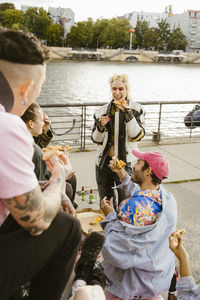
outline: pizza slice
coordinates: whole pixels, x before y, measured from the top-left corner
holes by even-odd
[[[126,163],[121,160],[120,160],[117,158],[115,158],[114,161],[114,167],[118,169],[123,169],[125,167]]]
[[[174,237],[178,237],[179,235],[183,235],[185,231],[185,229],[181,229],[179,230],[173,234]]]
[[[122,107],[128,107],[128,104],[126,100],[116,100],[116,99],[112,102],[117,106],[122,106],[120,107],[124,106]]]
[[[43,160],[48,160],[53,154],[59,157],[61,154],[65,153],[73,148],[70,148],[72,147],[66,146],[57,145],[53,146],[52,145],[42,149],[43,155]]]
[[[93,221],[88,224],[92,225],[96,225],[100,223],[100,222],[104,220],[104,217],[99,215],[95,217]]]

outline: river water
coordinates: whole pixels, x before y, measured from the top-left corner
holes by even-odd
[[[43,104],[54,103],[73,103],[106,102],[111,99],[111,95],[108,80],[114,73],[125,73],[129,76],[130,86],[130,94],[132,99],[136,101],[178,101],[185,100],[198,101],[200,98],[200,65],[190,64],[165,64],[143,63],[120,62],[104,61],[54,61],[47,64],[47,72],[46,81],[42,89],[38,102]]]

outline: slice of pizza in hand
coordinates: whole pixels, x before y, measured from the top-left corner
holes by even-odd
[[[123,169],[125,167],[126,163],[121,160],[120,160],[116,157],[114,160],[114,168],[121,169]]]
[[[116,106],[123,107],[128,107],[128,104],[126,100],[116,100],[116,98],[113,102]]]
[[[185,231],[185,229],[181,229],[179,230],[173,234],[174,237],[178,237],[179,235],[183,235]]]
[[[64,146],[57,145],[53,146],[49,146],[45,148],[42,148],[43,156],[43,160],[47,160],[50,159],[51,155],[53,155],[53,154],[57,156],[58,157],[63,154],[72,149],[72,148],[68,146]]]

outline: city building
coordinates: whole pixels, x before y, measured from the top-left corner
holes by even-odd
[[[120,17],[121,19],[128,18],[131,26],[134,28],[136,25],[138,20],[139,21],[146,21],[149,28],[150,27],[158,27],[158,22],[162,21],[163,20],[167,19],[168,15],[169,14],[163,13],[155,13],[141,12],[133,11],[133,12],[123,15],[125,16]]]
[[[188,40],[188,44],[186,48],[186,52],[195,52],[200,53],[200,10],[188,10],[183,13],[179,14],[175,14],[172,16],[168,17],[167,21],[168,21],[171,31],[175,26],[175,28],[180,27],[183,33],[184,33]]]
[[[74,12],[69,8],[65,8],[57,7],[59,8],[49,7],[48,11],[54,23],[60,23],[64,28],[64,39],[70,31],[71,28],[74,24]]]
[[[74,24],[74,17],[75,15],[71,8],[65,8],[57,7],[59,8],[49,7],[48,12],[52,20],[55,24],[57,23],[62,25],[64,28],[64,35],[63,39],[66,38],[67,34],[69,33],[71,28]],[[25,13],[29,8],[33,8],[33,6],[21,6],[21,10]],[[34,7],[38,9],[41,7]]]

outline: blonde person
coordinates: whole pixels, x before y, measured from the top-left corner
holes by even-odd
[[[189,256],[186,250],[183,245],[183,238],[180,232],[180,230],[177,230],[171,234],[169,238],[169,244],[171,251],[175,254],[178,259],[180,263],[180,277],[176,286],[177,292],[177,299],[180,300],[200,300],[200,283],[199,285],[195,285],[194,279],[193,279],[189,260]]]
[[[61,202],[65,199],[64,188],[65,178],[71,171],[68,158],[64,155],[60,156],[60,161],[53,154],[47,162],[51,175],[51,181],[47,188],[42,192],[34,172],[34,165],[32,161],[33,151],[33,139],[26,126],[20,117],[39,95],[45,79],[46,67],[46,61],[49,57],[49,51],[34,35],[27,32],[0,29],[0,134],[1,138],[0,157],[0,267],[0,300],[6,300],[16,293],[20,286],[30,281],[30,300],[46,299],[51,300],[59,300],[72,271],[79,246],[81,235],[80,225],[76,218],[65,212],[60,212]],[[65,203],[74,215],[74,210],[69,200]]]
[[[101,107],[95,112],[94,117],[95,122],[92,134],[92,140],[98,145],[97,149],[96,168],[96,178],[100,199],[113,197],[114,201],[114,206],[116,209],[117,205],[113,188],[114,184],[118,185],[120,181],[116,174],[109,168],[109,163],[115,153],[118,158],[126,163],[125,169],[129,175],[132,173],[131,164],[134,158],[131,149],[136,147],[136,142],[142,139],[145,133],[144,130],[144,112],[142,106],[138,103],[131,101],[129,93],[130,93],[127,74],[116,74],[109,79],[110,87],[112,95],[112,100],[107,104]],[[118,196],[118,204],[125,199],[125,195],[123,191],[117,188]]]

